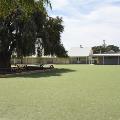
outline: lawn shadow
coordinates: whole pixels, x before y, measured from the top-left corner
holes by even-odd
[[[47,77],[57,76],[61,76],[65,73],[74,72],[77,70],[68,69],[64,68],[56,68],[50,71],[42,72],[32,73],[22,74],[24,73],[20,74],[14,75],[3,76],[6,78],[13,78],[17,77],[26,78],[34,78]]]

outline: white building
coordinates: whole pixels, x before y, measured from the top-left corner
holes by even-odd
[[[70,58],[70,63],[73,64],[88,64],[92,63],[92,58],[91,60],[92,56],[91,58],[92,53],[92,49],[87,47],[84,48],[80,46],[81,47],[75,47],[71,48],[68,52],[68,54]]]

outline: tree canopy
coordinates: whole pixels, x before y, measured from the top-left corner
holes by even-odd
[[[16,9],[17,8],[21,9],[24,13],[24,14],[21,15],[25,15],[27,16],[34,12],[37,8],[37,10],[41,10],[43,12],[45,10],[45,6],[47,5],[51,7],[51,4],[49,0],[0,0],[0,17],[5,17],[9,15],[9,13],[10,15],[12,11],[13,13]]]
[[[110,45],[106,46],[96,46],[92,48],[94,54],[107,53],[115,53],[120,51],[119,47],[118,47],[114,45]]]
[[[67,52],[61,42],[61,34],[64,30],[64,26],[62,25],[63,21],[60,17],[53,18],[47,15],[46,5],[49,5],[51,8],[51,4],[49,0],[36,0],[38,1],[32,0],[0,0],[0,67],[9,67],[11,66],[10,61],[11,56],[13,52],[17,52],[17,56],[27,56],[35,54],[35,50],[37,45],[37,50],[39,54],[41,51],[40,47],[41,45],[44,50],[44,54],[47,55],[55,55],[59,57],[63,57],[67,56]],[[42,40],[38,41],[38,39],[39,38]]]

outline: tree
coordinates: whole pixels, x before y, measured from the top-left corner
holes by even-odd
[[[64,30],[64,26],[62,25],[63,21],[62,18],[57,17],[55,18],[50,18],[52,17],[48,18],[45,26],[44,33],[45,35],[43,37],[43,41],[44,45],[45,55],[57,55],[59,57],[67,56],[67,51],[65,51],[65,49],[61,43],[61,34]],[[58,52],[59,49],[59,54]]]
[[[94,54],[98,54],[101,53],[99,54],[104,53],[115,53],[120,51],[119,47],[113,45],[109,45],[105,47],[103,46],[96,46],[92,48]]]
[[[108,52],[112,50],[114,52],[119,52],[120,51],[119,47],[118,47],[114,45],[108,45],[106,49],[108,49],[106,51]]]
[[[24,13],[24,17],[27,16],[31,15],[30,14],[31,12],[32,14],[34,10],[38,9],[43,11],[45,10],[45,6],[47,5],[50,6],[51,9],[51,4],[49,0],[0,0],[0,17],[6,18],[5,17],[7,16],[12,12],[16,10],[16,8],[20,8]]]
[[[23,56],[33,54],[34,52],[34,45],[33,45],[36,39],[36,34],[35,25],[33,21],[32,22],[31,14],[36,10],[41,11],[45,11],[45,3],[49,3],[49,1],[47,0],[43,0],[35,2],[34,0],[1,0],[0,7],[0,67],[3,68],[10,68],[11,66],[10,62],[11,56],[13,51],[16,50],[19,56]]]
[[[54,19],[49,17],[46,11],[45,4],[52,6],[51,5],[49,0],[41,0],[37,1],[31,0],[5,0],[7,1],[1,0],[0,7],[0,68],[11,68],[10,60],[13,52],[16,52],[18,57],[28,56],[34,54],[35,54],[35,50],[36,46],[35,46],[37,38],[41,38],[42,42],[41,40],[40,43],[45,50],[45,55],[51,55],[55,54],[56,55],[61,56],[61,53],[67,54],[64,48],[61,44],[60,38],[60,34],[62,33],[64,28],[62,25],[62,19],[58,18],[58,17]],[[56,52],[56,46],[58,46],[59,50],[63,51],[58,54],[58,52]],[[38,53],[39,51],[41,49],[38,49]]]

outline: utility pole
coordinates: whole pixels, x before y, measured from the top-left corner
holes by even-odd
[[[82,44],[81,46],[80,44],[80,48],[83,48]]]
[[[106,48],[106,40],[103,40],[103,47]]]

